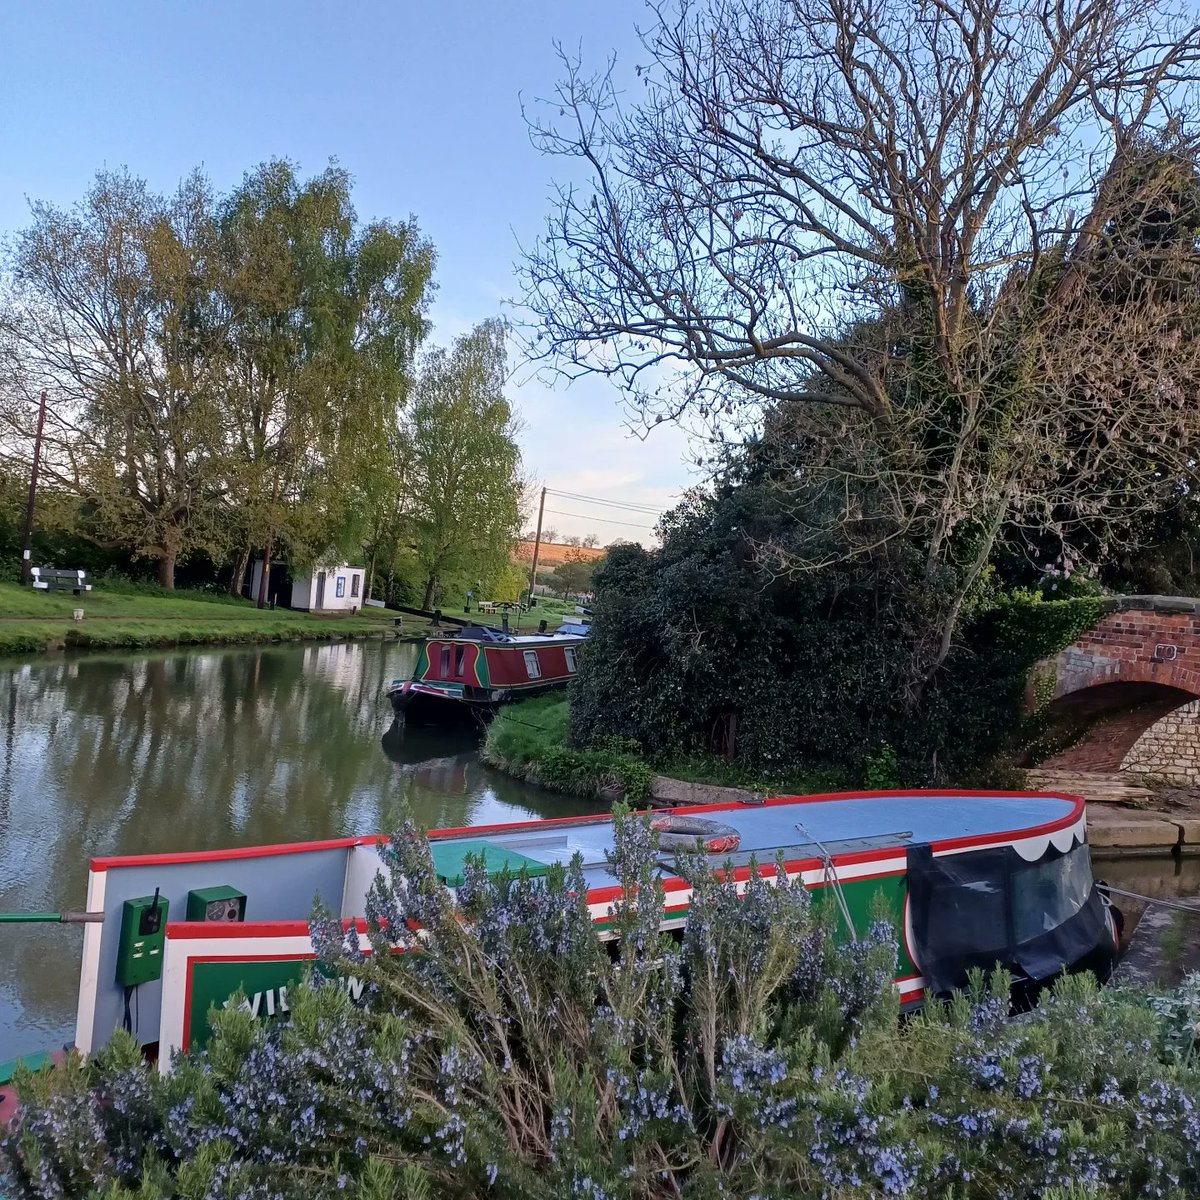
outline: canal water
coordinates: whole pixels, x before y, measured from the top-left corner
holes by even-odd
[[[392,679],[410,674],[416,652],[412,643],[372,642],[84,656],[0,667],[0,912],[83,909],[88,862],[93,856],[221,848],[382,832],[401,801],[428,827],[457,826],[596,811],[596,806],[527,787],[480,764],[475,733],[408,730],[396,724],[382,688]],[[73,1037],[82,927],[0,925],[0,1060],[68,1043]]]

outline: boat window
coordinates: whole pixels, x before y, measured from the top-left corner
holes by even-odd
[[[338,576],[336,579],[336,596],[342,599],[345,595],[345,576]]]
[[[450,678],[451,662],[451,651],[449,647],[443,647],[441,653],[441,678]]]
[[[1092,890],[1092,875],[1087,846],[1079,845],[1064,855],[1055,854],[1032,863],[1022,862],[1013,868],[1011,886],[1015,942],[1022,944],[1062,925],[1086,906]]]
[[[463,676],[465,672],[465,647],[459,645],[455,650],[455,674],[459,676]]]
[[[528,677],[532,679],[541,677],[541,670],[536,651],[527,649],[524,653],[524,659],[527,670]]]
[[[566,661],[567,670],[571,673],[576,673],[577,667],[576,650],[572,647],[566,647],[564,650]]]
[[[357,574],[351,574],[351,597],[356,599],[359,595],[361,577]]]

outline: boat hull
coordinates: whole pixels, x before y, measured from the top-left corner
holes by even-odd
[[[542,686],[517,689],[473,689],[433,685],[414,680],[391,688],[387,694],[395,713],[412,725],[465,724],[489,721],[500,706],[543,695],[566,687],[569,680],[551,681]]]
[[[469,699],[463,696],[462,689],[446,689],[410,682],[392,689],[388,693],[394,712],[408,723],[415,725],[469,725],[490,720],[499,702],[495,700]]]

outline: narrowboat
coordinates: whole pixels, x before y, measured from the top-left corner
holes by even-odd
[[[443,637],[431,637],[422,644],[412,678],[394,681],[385,689],[396,713],[415,725],[489,719],[499,705],[565,687],[578,669],[580,648],[586,640],[586,629],[570,633],[518,635],[484,626],[469,626]]]
[[[1043,986],[1062,972],[1089,969],[1106,979],[1114,963],[1118,939],[1114,917],[1092,877],[1083,799],[1066,795],[1023,793],[897,792],[822,795],[659,811],[661,876],[666,892],[663,929],[679,929],[686,919],[691,889],[673,866],[676,846],[703,844],[716,870],[744,884],[756,862],[771,866],[781,854],[790,877],[800,877],[818,900],[837,904],[840,938],[864,934],[881,900],[899,931],[896,987],[902,1002],[911,1006],[964,985],[969,969],[1004,964],[1027,992]],[[367,891],[381,866],[378,836],[282,845],[94,859],[88,877],[75,1043],[82,1052],[93,1052],[125,1023],[165,1071],[174,1052],[206,1041],[209,1008],[227,1006],[238,993],[255,1016],[278,1020],[288,1012],[288,994],[315,955],[308,922],[315,894],[362,937]],[[489,869],[526,868],[534,877],[582,855],[590,913],[606,938],[620,889],[606,858],[614,843],[611,817],[588,816],[433,831],[427,834],[438,877],[453,893],[468,855],[482,856]],[[350,977],[342,982],[353,995],[362,985]]]

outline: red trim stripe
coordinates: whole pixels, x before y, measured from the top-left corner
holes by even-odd
[[[959,849],[1017,837],[1025,838],[1050,834],[1073,825],[1084,814],[1085,802],[1081,796],[1052,792],[946,790],[889,790],[774,797],[764,800],[761,805],[738,802],[708,805],[689,806],[688,813],[729,812],[753,808],[865,799],[890,799],[915,797],[996,799],[1013,798],[1043,798],[1063,800],[1072,804],[1072,811],[1065,817],[1036,826],[946,839],[930,843],[935,851]],[[91,860],[91,870],[101,871],[116,867],[130,867],[225,861],[373,845],[387,839],[382,833],[357,837],[210,851],[102,857]],[[428,838],[437,839],[593,824],[602,824],[612,820],[607,815],[584,815],[432,830],[426,832]],[[870,860],[881,851],[860,851],[834,856],[834,862],[847,864]]]
[[[227,861],[337,849],[345,849],[376,840],[374,836],[370,838],[350,837],[327,840],[216,850],[101,857],[91,860],[91,871],[96,872],[117,868]]]
[[[204,939],[217,940],[263,937],[309,936],[310,928],[308,920],[227,923],[221,922],[168,922],[166,938],[178,941]],[[367,921],[362,917],[353,919],[342,919],[343,931],[348,932],[352,923],[359,934],[368,933]]]

